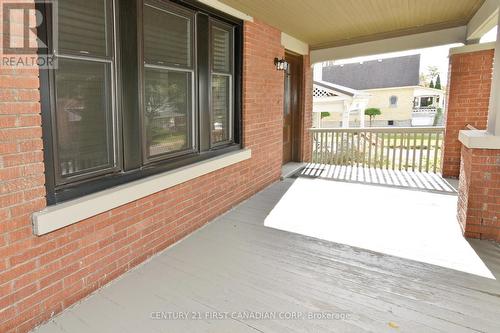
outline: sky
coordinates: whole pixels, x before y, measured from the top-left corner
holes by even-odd
[[[439,70],[442,85],[447,85],[448,60],[449,48],[456,47],[463,45],[458,43],[459,44],[451,44],[428,48],[397,52],[361,57],[340,60],[334,61],[334,64],[343,64],[361,62],[365,61],[389,58],[417,54],[421,54],[420,63],[420,72],[426,73],[427,66],[437,66]],[[482,43],[496,41],[497,27],[495,27],[484,35],[480,41]]]

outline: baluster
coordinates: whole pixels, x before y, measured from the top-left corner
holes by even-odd
[[[367,132],[363,132],[363,156],[362,165],[363,169],[365,167],[366,157],[366,150],[367,136]]]
[[[368,134],[370,135],[369,139],[365,139],[368,145],[368,154],[367,167],[370,168],[371,166],[372,148],[372,144],[373,134],[375,133],[371,132],[367,132],[367,136]]]
[[[416,133],[413,133],[413,150],[412,167],[412,171],[415,171],[415,167],[416,153],[416,145],[417,137]]]
[[[391,163],[391,142],[392,134],[393,133],[389,132],[387,134],[387,146],[386,150],[387,158],[386,156],[387,160],[385,162],[385,167],[388,171]]]
[[[335,165],[338,165],[339,161],[339,155],[340,151],[339,142],[339,137],[340,133],[337,131],[336,130],[335,137],[335,154],[334,159],[335,157]]]
[[[429,163],[430,155],[431,145],[431,141],[432,133],[430,132],[429,131],[428,136],[427,151],[426,160],[426,164],[425,171],[428,172],[429,172]]]
[[[320,163],[323,164],[324,164],[324,157],[325,153],[324,149],[325,151],[324,142],[325,133],[323,130],[321,133],[321,146],[320,144],[321,150],[321,156]]]
[[[436,141],[435,143],[433,153],[434,151],[434,159],[433,172],[436,173],[437,165],[438,154],[441,152],[439,152],[440,142],[439,144],[440,140],[441,132],[438,132],[436,135]]]
[[[360,152],[360,134],[361,133],[357,132],[357,141],[356,158],[356,165],[359,169]]]
[[[382,132],[382,144],[380,146],[380,169],[383,169],[384,167],[384,154],[385,138],[385,134],[386,133]],[[378,163],[376,161],[375,167],[377,167]],[[378,143],[378,140],[377,141]]]
[[[333,137],[335,134],[336,133],[332,131],[328,134],[330,134],[330,155],[328,160],[328,164],[333,164],[333,153],[334,149],[333,144]]]
[[[350,158],[349,164],[350,166],[354,166],[354,161],[355,163],[354,156],[354,149],[355,145],[354,140],[354,132],[351,132],[350,135],[351,139],[350,140],[350,154],[349,158]]]
[[[408,169],[410,158],[410,133],[405,133],[405,139],[406,153],[406,157],[405,170],[408,171]]]
[[[392,149],[393,156],[392,161],[392,170],[396,170],[396,150],[398,137],[398,133],[394,133],[393,136],[394,136],[393,140]]]
[[[345,141],[344,134],[345,134],[342,130],[340,133],[340,148],[341,146],[340,153],[340,163],[338,164],[342,165],[344,164],[345,148]]]
[[[424,137],[424,133],[422,132],[419,137],[420,137],[420,145],[419,162],[418,171],[420,172],[422,171],[423,157],[423,153]]]
[[[314,155],[315,151],[314,142],[314,137],[315,133],[311,131],[310,139],[311,147],[311,162],[314,163]]]

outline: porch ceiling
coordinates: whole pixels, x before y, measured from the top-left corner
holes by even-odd
[[[311,0],[307,1],[299,0],[220,0],[220,1],[267,23],[309,44],[312,49],[318,49],[352,44],[425,32],[466,25],[485,0],[388,0],[384,1],[376,0]]]

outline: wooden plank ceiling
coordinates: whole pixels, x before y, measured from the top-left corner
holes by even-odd
[[[465,25],[480,7],[485,0],[220,0],[221,2],[263,21],[309,44],[312,49],[317,49],[345,45],[442,29]]]

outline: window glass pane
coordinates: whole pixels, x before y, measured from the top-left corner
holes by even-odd
[[[212,26],[212,70],[216,72],[231,72],[231,32]]]
[[[149,156],[175,152],[192,148],[191,131],[191,119],[192,109],[191,96],[192,85],[190,72],[181,72],[165,70],[151,69],[145,69],[145,102],[146,148]]]
[[[230,77],[223,75],[212,75],[212,85],[211,108],[212,112],[211,119],[212,143],[215,143],[229,140],[229,130],[230,94]]]
[[[86,54],[104,56],[108,55],[107,38],[107,31],[109,22],[107,17],[107,1],[99,0],[65,0],[57,2],[59,26],[58,32],[59,38],[59,49],[63,54],[65,50]]]
[[[112,165],[111,132],[112,126],[110,100],[109,93],[110,71],[109,64],[76,60],[59,59],[59,66],[56,72],[56,116],[58,156],[58,161],[60,169],[60,176],[66,176],[95,169],[101,169]]]
[[[147,5],[144,8],[144,56],[146,64],[167,65],[185,67],[191,67],[191,20],[185,17],[181,16]]]

